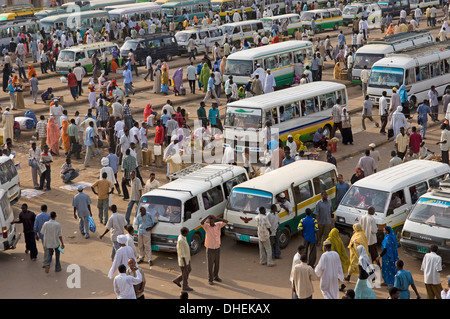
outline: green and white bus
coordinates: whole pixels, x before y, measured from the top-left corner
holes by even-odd
[[[275,23],[281,26],[285,23],[287,19],[288,22],[288,26],[287,27],[288,31],[288,35],[292,36],[295,32],[296,30],[300,30],[302,27],[301,19],[300,15],[295,13],[280,15],[275,16],[262,18],[259,20],[262,21],[266,32],[270,34],[272,31],[272,27]],[[281,32],[281,27],[279,31]]]
[[[327,162],[312,160],[303,160],[294,162],[235,186],[232,190],[223,216],[228,222],[225,228],[225,234],[239,241],[254,243],[258,243],[257,227],[255,219],[258,213],[259,207],[265,207],[266,212],[270,212],[272,204],[278,204],[278,195],[283,193],[292,208],[289,212],[282,208],[279,214],[280,248],[286,248],[292,235],[298,233],[298,224],[305,215],[305,210],[309,208],[314,211],[316,204],[321,198],[321,192],[326,191],[333,207],[336,207],[336,191],[337,173],[336,166]]]
[[[290,41],[282,42],[260,47],[235,52],[228,56],[225,68],[225,79],[232,74],[234,82],[238,85],[245,85],[256,68],[257,63],[265,70],[270,69],[275,78],[276,86],[280,86],[293,83],[294,77],[294,69],[296,65],[300,63],[304,65],[310,63],[313,55],[313,44],[309,41],[292,40]]]
[[[109,17],[109,13],[103,10],[92,10],[88,11],[69,13],[51,16],[44,18],[40,21],[41,28],[44,28],[45,33],[49,34],[51,32],[52,28],[56,29],[61,27],[61,30],[69,30],[76,31],[76,29],[81,29],[86,30],[93,27],[94,31],[100,31],[105,24]]]
[[[343,26],[343,17],[342,13],[339,9],[335,8],[336,9],[324,9],[310,10],[302,12],[301,15],[302,27],[304,28],[311,29],[312,19],[315,18],[315,22],[314,33],[318,33],[325,29],[331,29],[338,30],[339,26]]]
[[[210,0],[187,0],[185,1],[170,1],[161,5],[162,15],[166,15],[168,21],[172,20],[177,24],[184,21],[186,19],[190,20],[189,21],[195,17],[199,20],[205,16],[207,10],[211,10],[211,4]]]
[[[56,63],[56,72],[64,75],[68,74],[68,69],[75,69],[76,63],[80,63],[87,73],[91,73],[93,71],[92,58],[93,54],[97,52],[100,60],[102,55],[102,50],[105,50],[107,54],[108,63],[110,63],[112,59],[112,53],[113,47],[116,47],[118,53],[120,51],[118,45],[114,43],[110,42],[96,42],[96,43],[74,46],[64,49],[59,53],[57,62]],[[121,59],[123,58],[119,57],[119,65],[123,64],[122,63]]]
[[[118,8],[108,11],[111,20],[115,19],[117,21],[122,21],[122,19],[132,20],[136,22],[143,20],[147,20],[151,18],[153,19],[157,17],[161,16],[161,5],[151,2],[145,3],[136,3],[132,5],[127,5],[121,8]]]

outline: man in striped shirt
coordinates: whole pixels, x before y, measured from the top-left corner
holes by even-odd
[[[46,146],[47,128],[47,123],[45,120],[45,116],[43,115],[40,116],[40,120],[36,125],[36,132],[38,140],[41,142],[40,147],[42,150],[44,147],[45,144]]]
[[[318,223],[316,219],[311,216],[312,212],[310,208],[305,209],[306,216],[302,220],[301,218],[298,228],[299,231],[304,238],[305,242],[304,244],[306,249],[306,253],[308,256],[308,265],[314,267],[316,260],[316,245],[318,241]]]

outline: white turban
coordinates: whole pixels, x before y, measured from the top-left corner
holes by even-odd
[[[117,237],[117,241],[120,245],[121,244],[125,245],[127,242],[127,236],[125,235],[120,235],[118,236]]]
[[[103,157],[101,160],[101,165],[104,166],[108,166],[109,164],[109,159],[107,157]]]

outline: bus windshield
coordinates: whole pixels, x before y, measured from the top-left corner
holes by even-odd
[[[75,55],[76,54],[72,51],[62,50],[58,56],[58,61],[63,62],[74,62]]]
[[[340,204],[340,205],[353,207],[359,209],[367,210],[371,206],[375,207],[375,212],[384,213],[386,204],[388,200],[389,193],[385,191],[382,191],[355,186],[352,186],[347,192]]]
[[[305,11],[307,12],[302,12],[301,17],[301,21],[311,21],[313,17],[315,14],[311,12],[309,12]]]
[[[426,224],[432,226],[440,226],[450,228],[450,202],[433,199],[425,198],[420,198],[418,202],[415,206],[408,218],[412,221]]]
[[[368,69],[372,68],[373,64],[384,57],[384,54],[363,53],[357,53],[355,57],[354,69],[363,69],[366,65]]]
[[[230,195],[229,200],[227,205],[227,209],[247,213],[254,214],[258,214],[258,208],[262,206],[266,208],[267,211],[270,211],[270,207],[272,203],[272,194],[268,192],[264,191],[250,189],[240,188],[235,187]]]
[[[220,2],[211,2],[211,7],[213,12],[221,12],[221,7],[222,3]]]
[[[374,67],[371,72],[368,84],[372,87],[385,88],[389,89],[393,87],[399,87],[403,84],[404,74],[404,70],[400,68],[380,67]]]
[[[225,74],[229,75],[238,76],[249,76],[252,74],[253,70],[253,62],[250,60],[236,60],[228,59],[226,63],[225,72]]]
[[[188,42],[189,39],[192,34],[191,33],[181,32],[177,32],[175,35],[177,42],[181,42],[183,43]]]
[[[358,7],[354,6],[346,6],[343,11],[343,15],[353,15],[357,13]]]
[[[181,223],[181,201],[178,199],[160,196],[142,196],[140,203],[140,207],[145,207],[147,211],[157,217],[160,222],[177,223]]]
[[[121,48],[121,51],[129,51],[131,49],[136,50],[137,46],[139,42],[140,41],[126,41]]]
[[[273,20],[262,20],[263,26],[266,28],[271,28],[273,24]]]
[[[255,109],[236,107],[227,107],[226,111],[225,126],[239,127],[244,129],[251,128],[257,129],[262,127],[262,113],[261,109]]]

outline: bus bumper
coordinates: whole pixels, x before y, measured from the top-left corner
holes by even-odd
[[[430,252],[430,248],[431,244],[425,243],[423,241],[419,241],[412,239],[401,238],[400,241],[401,246],[406,253],[414,257],[422,259],[426,253]],[[445,263],[450,263],[450,247],[446,246],[438,245],[438,255],[442,256],[442,261]]]
[[[258,243],[259,241],[258,237],[256,236],[249,235],[243,234],[238,231],[233,231],[232,226],[227,229],[224,230],[224,234],[227,236],[232,238],[238,241],[240,241],[252,243]]]

